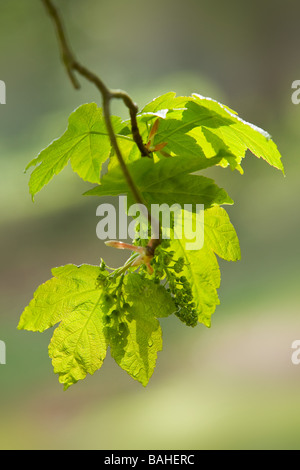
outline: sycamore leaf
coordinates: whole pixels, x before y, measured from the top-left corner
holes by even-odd
[[[99,267],[87,265],[78,266],[71,265],[53,269],[52,272],[54,277],[38,288],[33,299],[22,314],[18,328],[34,331],[43,331],[61,321],[60,326],[55,331],[49,347],[49,355],[52,359],[54,371],[59,374],[60,382],[64,384],[65,389],[79,380],[85,378],[87,373],[92,374],[101,367],[106,354],[107,344],[104,333],[103,314],[107,312],[109,307],[106,302],[104,293],[97,285],[96,281],[100,271]]]
[[[111,355],[119,366],[129,374],[133,378],[146,387],[155,369],[157,358],[157,353],[162,350],[162,333],[160,325],[158,321],[154,316],[142,314],[134,307],[130,309],[130,320],[122,323],[124,325],[122,333],[118,335],[118,330],[112,330],[112,334],[109,335],[109,340],[111,351]]]
[[[112,356],[119,365],[123,369],[131,376],[146,386],[153,373],[156,363],[157,357],[157,353],[162,350],[162,333],[157,317],[167,316],[173,313],[176,309],[173,301],[169,293],[161,286],[148,279],[143,279],[139,274],[133,273],[126,276],[125,290],[124,294],[127,300],[131,305],[128,311],[130,314],[121,318],[123,330],[120,335],[120,327],[111,329],[109,337]]]
[[[69,265],[51,270],[54,277],[39,287],[35,293],[33,299],[25,309],[21,317],[18,328],[33,331],[42,331],[59,323],[55,330],[49,346],[49,353],[55,373],[59,374],[59,381],[64,384],[65,389],[86,377],[87,374],[92,374],[101,367],[106,355],[107,347],[110,346],[112,356],[126,372],[144,385],[148,383],[156,364],[157,354],[162,348],[162,339],[161,330],[157,317],[170,315],[176,310],[171,296],[162,286],[155,284],[153,280],[143,279],[137,274],[129,274],[126,280],[122,299],[128,303],[127,314],[123,313],[112,325],[108,320],[116,306],[109,293],[98,281],[98,276],[108,276],[108,271],[103,272],[100,267],[88,265],[77,266]]]
[[[173,157],[169,159],[162,158],[156,163],[148,159],[141,159],[127,166],[138,188],[147,204],[158,204],[165,203],[171,205],[175,203],[180,204],[203,204],[207,207],[217,204],[233,204],[231,198],[227,195],[226,191],[216,185],[213,180],[202,176],[187,174],[186,171],[194,171],[211,166],[220,161],[221,157],[211,158],[212,159],[198,158],[196,161],[188,158]],[[133,202],[130,191],[122,172],[117,166],[102,177],[101,185],[100,185],[85,193],[85,195],[101,196],[108,195],[128,194],[130,198],[130,202]]]
[[[179,204],[182,206],[185,204],[191,204],[194,206],[197,204],[203,204],[206,208],[218,204],[233,204],[231,198],[227,195],[226,191],[216,185],[212,179],[197,175],[192,175],[186,174],[181,176],[181,178],[172,177],[166,178],[163,180],[144,186],[141,190],[145,200],[149,204],[161,204],[162,201],[170,206],[174,204]]]
[[[174,233],[174,238],[171,242],[170,250],[175,251],[176,255],[184,258],[185,264],[183,273],[190,283],[192,289],[193,297],[197,309],[199,321],[210,328],[211,322],[211,316],[214,312],[216,307],[220,302],[218,297],[217,290],[220,286],[220,272],[216,256],[217,255],[229,261],[237,261],[240,257],[240,248],[238,239],[235,230],[230,221],[228,215],[224,209],[216,206],[204,211],[204,226],[196,227],[199,231],[204,229],[204,246],[199,250],[191,250],[187,249],[187,240],[183,229],[180,240],[175,239],[176,233]],[[193,213],[194,223],[196,224],[196,215]]]
[[[220,136],[227,146],[227,142],[229,149],[234,145],[234,141],[239,142],[251,151],[254,155],[267,161],[272,166],[283,171],[283,166],[281,160],[281,156],[276,145],[272,140],[270,135],[262,129],[244,120],[238,116],[236,112],[232,111],[227,107],[217,102],[217,101],[194,94],[195,102],[200,108],[204,108],[205,112],[215,113],[213,119],[214,123],[206,126],[209,128],[214,128],[214,125],[221,129]],[[232,121],[229,125],[228,120]],[[200,112],[201,115],[203,109]]]
[[[211,327],[211,316],[214,312],[216,307],[220,302],[218,296],[217,290],[220,286],[220,273],[218,263],[215,255],[206,242],[201,250],[186,250],[188,240],[184,238],[171,240],[170,250],[175,252],[177,257],[183,257],[185,262],[184,269],[182,273],[188,280],[191,286],[194,301],[198,315],[199,322],[208,327]]]
[[[229,261],[240,260],[240,250],[238,238],[226,212],[220,205],[233,203],[227,193],[210,179],[191,173],[218,165],[243,172],[241,162],[248,150],[284,172],[279,151],[268,133],[240,118],[234,111],[212,99],[195,94],[190,97],[176,97],[176,93],[168,93],[148,103],[137,117],[140,136],[154,158],[142,158],[132,136],[130,122],[111,117],[116,136],[127,168],[147,205],[201,204],[205,206],[204,219],[193,210],[182,209],[183,216],[170,230],[169,254],[162,251],[164,261],[152,260],[153,273],[131,273],[139,267],[129,263],[110,275],[104,264],[100,267],[87,265],[77,266],[69,265],[51,270],[54,277],[39,287],[21,317],[18,328],[41,332],[56,325],[48,350],[54,369],[65,389],[101,368],[109,346],[113,358],[127,373],[145,386],[153,373],[159,352],[162,348],[162,333],[158,319],[175,313],[186,325],[195,326],[197,320],[207,326],[211,326],[211,317],[220,302],[217,291],[220,285],[220,273],[217,256]],[[32,197],[70,162],[73,170],[84,180],[98,185],[85,194],[98,196],[128,194],[128,205],[134,202],[108,137],[102,111],[95,103],[81,106],[71,114],[66,132],[30,162],[27,168],[35,167],[31,175],[29,185]],[[191,242],[181,225],[186,219],[204,235],[193,232],[198,243]],[[169,273],[164,271],[175,254],[177,260]],[[101,177],[102,167],[110,156],[107,173]],[[169,284],[168,289],[159,284],[164,275]]]
[[[165,110],[169,110],[184,107],[187,101],[188,97],[176,97],[176,92],[169,92],[154,99],[145,106],[141,111],[140,116],[142,117],[146,114],[156,114],[160,111]],[[163,114],[160,115],[163,116]]]
[[[65,266],[51,269],[53,277],[45,283],[39,286],[35,293],[33,298],[30,303],[25,309],[20,319],[18,329],[23,329],[42,332],[58,323],[86,302],[88,303],[90,298],[91,294],[95,297],[95,302],[98,297],[99,291],[96,285],[96,280],[100,271],[99,267],[87,265],[77,266],[71,264]]]
[[[232,169],[236,168],[242,172],[241,161],[248,148],[255,156],[264,158],[270,165],[283,170],[280,155],[276,146],[267,133],[261,129],[244,121],[234,112],[227,107],[209,98],[205,98],[195,94],[191,97],[176,97],[175,93],[169,93],[154,100],[146,106],[137,118],[140,134],[146,144],[151,133],[151,120],[159,118],[159,127],[153,143],[155,161],[161,150],[163,155],[182,157],[188,166],[192,160],[195,167],[202,159],[210,159],[223,153],[223,158],[218,162],[210,163],[224,166],[230,165]],[[55,140],[34,159],[28,164],[27,168],[36,167],[32,172],[29,183],[30,192],[33,198],[44,186],[70,162],[73,170],[84,180],[96,184],[100,182],[101,169],[104,162],[113,154],[102,111],[94,102],[80,106],[70,115],[68,128],[61,138]],[[140,161],[140,154],[131,134],[129,122],[113,116],[112,122],[125,163],[131,163]],[[118,165],[116,158],[112,158],[109,167],[109,172]]]
[[[88,296],[82,304],[78,304],[71,314],[68,315],[55,330],[49,346],[49,355],[52,361],[54,372],[58,374],[60,382],[64,384],[64,389],[66,389],[71,385],[85,378],[87,374],[94,374],[102,365],[106,355],[107,344],[103,321],[103,315],[108,309],[103,292]]]
[[[175,306],[169,294],[163,286],[155,284],[152,280],[144,279],[137,273],[133,273],[127,276],[126,285],[126,292],[128,296],[128,301],[132,302],[137,311],[143,311],[143,314],[147,316],[153,316],[157,318],[166,317],[172,314],[175,310]]]
[[[99,183],[102,164],[108,159],[111,151],[111,146],[101,108],[98,108],[95,103],[89,103],[81,106],[72,113],[69,118],[69,124],[66,131],[60,138],[55,140],[34,159],[28,165],[26,170],[33,166],[37,167],[32,172],[29,183],[30,192],[33,197],[56,175],[63,170],[70,160],[72,168],[83,180],[93,183]],[[116,131],[122,127],[120,118],[113,117],[112,120]]]
[[[161,121],[160,127],[157,133],[154,145],[158,145],[162,142],[168,142],[164,150],[172,155],[200,154],[208,158],[222,150],[226,152],[229,158],[224,158],[219,164],[224,167],[230,164],[232,169],[236,168],[242,172],[240,164],[245,155],[247,148],[259,158],[263,158],[271,165],[283,171],[281,156],[275,144],[267,132],[241,119],[236,113],[217,101],[194,94],[190,97],[175,97],[175,94],[171,93],[158,98],[146,106],[140,116],[141,120],[150,113],[156,114],[164,109],[164,117]]]
[[[204,211],[204,237],[209,247],[220,257],[228,261],[236,261],[240,259],[241,255],[239,241],[235,229],[231,223],[228,215],[224,208],[215,206]]]

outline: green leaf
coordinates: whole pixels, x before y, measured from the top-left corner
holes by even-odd
[[[72,264],[64,266],[52,269],[53,278],[38,287],[31,302],[25,309],[20,319],[18,329],[23,329],[42,332],[58,323],[78,308],[78,306],[88,303],[92,294],[97,300],[99,291],[96,285],[96,280],[100,271],[99,267],[84,265],[78,267]]]
[[[162,204],[162,201],[170,206],[177,203],[181,205],[188,204],[204,204],[206,208],[216,204],[233,204],[231,198],[227,195],[226,191],[216,185],[212,179],[197,175],[192,175],[184,174],[180,178],[174,177],[170,177],[160,180],[156,183],[145,185],[141,190],[145,201],[149,204]]]
[[[123,318],[124,331],[121,336],[117,334],[111,334],[109,337],[111,351],[111,355],[119,366],[124,370],[133,378],[146,387],[155,369],[157,358],[157,353],[162,350],[162,332],[158,321],[155,317],[139,312],[134,306],[130,310],[131,315],[129,321],[125,318]]]
[[[154,140],[154,146],[165,143],[164,154],[183,157],[188,166],[193,159],[195,164],[204,159],[210,159],[219,154],[223,154],[223,158],[216,164],[223,166],[231,165],[232,170],[236,168],[242,172],[241,161],[248,148],[255,156],[264,158],[270,165],[283,170],[280,155],[276,146],[267,133],[261,129],[244,121],[234,112],[227,107],[209,98],[205,98],[195,94],[191,97],[176,97],[175,93],[169,93],[155,99],[144,108],[137,118],[142,139],[147,142],[152,120],[160,116],[160,125]],[[34,159],[29,164],[26,169],[35,166],[30,178],[29,184],[30,192],[33,198],[44,186],[70,162],[74,171],[84,180],[93,183],[99,184],[102,165],[112,155],[112,150],[101,108],[94,103],[90,103],[80,107],[71,114],[68,128],[61,138],[55,140]],[[122,154],[126,163],[137,162],[140,158],[140,154],[131,134],[129,121],[123,121],[117,117],[111,117]],[[109,169],[114,169],[118,164],[116,159],[112,158]]]
[[[198,315],[199,322],[209,327],[211,326],[211,316],[214,312],[216,308],[220,303],[218,296],[217,290],[220,286],[220,273],[218,263],[216,257],[206,242],[201,250],[187,250],[186,247],[187,240],[183,237],[182,239],[171,239],[170,250],[175,252],[177,257],[184,257],[185,265],[182,274],[187,278],[191,286],[193,297]]]
[[[18,329],[42,332],[60,322],[54,333],[49,346],[49,353],[55,373],[59,374],[59,381],[64,384],[65,389],[86,377],[87,374],[92,374],[102,366],[109,345],[112,356],[125,371],[146,386],[156,366],[157,354],[162,348],[162,333],[157,317],[167,316],[175,312],[175,305],[169,293],[161,286],[155,284],[153,280],[145,279],[137,274],[129,274],[126,278],[123,295],[123,299],[128,305],[129,315],[123,313],[113,325],[108,320],[116,306],[109,292],[115,288],[113,284],[105,289],[98,281],[98,275],[107,277],[109,273],[95,266],[85,265],[80,266],[69,265],[52,269],[53,278],[39,287],[35,293],[33,299],[25,309],[19,322]]]
[[[176,231],[171,242],[170,250],[175,252],[177,257],[184,257],[185,263],[183,274],[191,284],[194,303],[195,301],[199,321],[208,327],[211,325],[211,316],[220,302],[218,297],[217,290],[220,286],[220,272],[216,256],[216,254],[222,258],[231,261],[236,261],[240,259],[240,248],[238,239],[236,232],[229,219],[228,215],[224,209],[217,206],[204,210],[204,227],[198,225],[198,230],[204,230],[204,244],[202,249],[198,250],[191,250],[187,249],[187,240],[183,229],[181,239],[175,240]],[[193,213],[194,223],[196,225],[196,215]]]
[[[148,113],[152,113],[156,115],[158,111],[180,108],[184,107],[188,99],[187,97],[176,97],[176,92],[169,92],[154,99],[145,106],[141,111],[140,116],[142,116]],[[160,113],[161,117],[164,115]]]
[[[139,312],[143,312],[143,314],[147,316],[152,316],[156,318],[166,317],[172,314],[176,310],[175,305],[170,295],[163,286],[155,284],[152,280],[144,279],[137,273],[133,273],[127,276],[126,285],[126,292],[128,296],[128,301],[133,302],[134,308]]]
[[[65,389],[79,380],[85,378],[88,373],[92,374],[101,367],[106,354],[107,344],[104,332],[103,315],[109,310],[104,293],[97,285],[97,278],[100,272],[100,267],[84,265],[78,267],[74,265],[69,265],[53,269],[52,272],[54,277],[38,288],[34,295],[34,298],[25,309],[21,317],[18,329],[24,329],[34,331],[43,331],[61,321],[60,326],[55,331],[49,347],[49,355],[52,359],[54,371],[59,374],[60,382],[64,384]]]
[[[125,290],[124,294],[127,302],[131,304],[129,311],[129,316],[122,316],[123,333],[121,336],[117,330],[112,330],[113,334],[109,336],[112,356],[122,369],[126,371],[129,375],[146,386],[155,369],[157,358],[157,353],[162,350],[162,330],[156,317],[168,316],[173,313],[176,309],[172,298],[162,286],[155,284],[152,280],[144,279],[138,274],[133,273],[126,276]]]
[[[202,176],[186,174],[186,171],[194,171],[208,167],[220,161],[221,157],[212,158],[210,159],[200,158],[196,161],[188,158],[173,157],[169,159],[163,158],[156,163],[148,159],[141,159],[127,166],[138,188],[147,204],[158,204],[165,203],[171,205],[175,203],[182,204],[203,204],[207,207],[217,204],[233,204],[232,199],[227,195],[226,191],[218,187],[213,180]],[[85,195],[101,196],[108,195],[128,194],[130,198],[129,202],[133,202],[130,190],[119,167],[116,167],[104,175],[100,185],[85,193]]]
[[[64,389],[85,378],[87,374],[94,374],[102,365],[106,355],[107,345],[103,321],[103,314],[107,309],[105,297],[102,293],[95,295],[90,295],[83,303],[78,305],[61,323],[55,330],[49,346],[49,355],[52,361],[54,372],[58,374],[60,382],[64,384]]]
[[[132,136],[130,122],[112,116],[112,122],[125,163],[138,189],[147,205],[200,204],[205,205],[204,220],[193,211],[183,210],[192,227],[204,231],[204,244],[200,250],[202,237],[195,237],[199,243],[195,245],[183,231],[179,235],[177,222],[171,230],[172,238],[169,245],[170,256],[161,250],[163,256],[171,259],[176,254],[177,260],[173,266],[164,261],[153,260],[155,281],[149,274],[129,273],[139,268],[124,266],[110,275],[105,267],[68,265],[51,270],[54,277],[39,287],[21,317],[18,328],[40,332],[57,325],[49,346],[49,353],[54,369],[65,389],[101,368],[109,346],[112,357],[130,376],[146,386],[154,370],[158,353],[162,348],[162,332],[158,319],[175,313],[185,323],[195,327],[197,309],[198,321],[210,328],[211,317],[219,303],[218,290],[221,280],[217,257],[233,262],[241,258],[238,238],[226,212],[220,205],[233,203],[227,193],[210,179],[193,173],[217,165],[242,171],[241,163],[248,149],[259,158],[263,158],[271,165],[283,171],[280,153],[268,133],[242,119],[233,111],[214,100],[195,94],[190,97],[176,97],[176,93],[168,93],[148,103],[137,117],[140,134],[144,142],[152,152],[152,158],[142,158]],[[32,197],[70,162],[73,170],[84,180],[98,185],[85,194],[98,196],[128,194],[128,204],[135,202],[112,149],[101,109],[94,103],[81,106],[71,114],[67,131],[30,162],[27,168],[35,167],[31,175],[29,185]],[[108,171],[101,178],[102,166],[110,156]],[[168,291],[159,282],[164,275],[171,287]]]
[[[228,215],[224,208],[216,206],[205,211],[204,216],[204,237],[209,247],[219,256],[228,261],[236,261],[240,259],[241,255],[239,241],[235,229],[231,223]]]
[[[63,170],[70,160],[72,168],[83,180],[93,183],[99,183],[102,164],[107,160],[111,152],[111,146],[101,108],[98,108],[95,103],[89,103],[81,106],[70,115],[68,129],[59,139],[55,140],[34,159],[27,166],[26,170],[33,166],[36,166],[31,175],[29,183],[30,192],[33,197],[56,175]],[[121,126],[121,119],[114,117],[112,119],[116,132]]]
[[[163,149],[172,155],[203,155],[208,158],[222,151],[227,153],[219,164],[224,167],[230,164],[232,170],[236,168],[242,172],[240,164],[248,148],[256,157],[265,159],[271,165],[283,171],[281,156],[275,144],[268,133],[260,128],[241,119],[237,114],[226,106],[210,98],[206,98],[196,94],[191,97],[175,97],[174,93],[170,93],[157,98],[146,106],[140,116],[141,121],[151,113],[165,112],[160,114],[162,118],[154,143],[156,145],[166,141],[168,145]]]
[[[234,111],[212,99],[203,97],[199,95],[195,94],[193,96],[198,107],[196,112],[197,116],[202,116],[201,119],[208,114],[205,120],[201,125],[210,129],[219,129],[216,135],[221,138],[233,154],[235,154],[232,148],[244,145],[245,149],[249,149],[254,155],[265,160],[274,167],[283,171],[283,166],[281,160],[281,156],[276,145],[272,140],[270,135],[262,129],[240,118]],[[238,156],[244,156],[237,153]],[[193,112],[196,111],[194,107]]]

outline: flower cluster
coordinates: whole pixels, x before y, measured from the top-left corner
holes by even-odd
[[[182,274],[186,265],[183,257],[175,258],[175,252],[167,250],[171,244],[165,239],[161,246],[157,248],[155,255],[151,263],[154,270],[154,279],[156,283],[160,283],[164,278],[166,290],[172,294],[177,309],[175,313],[180,320],[188,326],[195,327],[198,323],[198,316],[195,303],[193,301],[193,296],[191,286],[186,277]]]

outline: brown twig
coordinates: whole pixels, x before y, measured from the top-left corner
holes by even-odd
[[[81,87],[74,73],[76,71],[96,86],[104,98],[105,95],[109,100],[113,98],[121,99],[129,110],[130,114],[132,131],[133,138],[139,149],[142,156],[150,156],[148,149],[144,146],[142,138],[139,131],[136,118],[138,111],[138,107],[127,93],[121,90],[112,90],[107,87],[100,78],[79,63],[72,52],[67,40],[64,25],[56,7],[53,5],[52,0],[42,0],[47,11],[51,17],[55,25],[56,30],[61,51],[62,60],[65,65],[68,74],[73,85],[77,90]]]
[[[110,105],[110,101],[114,98],[122,100],[124,104],[128,109],[130,114],[132,134],[133,138],[141,153],[142,157],[150,157],[150,153],[144,144],[138,127],[137,120],[138,107],[127,93],[121,90],[112,90],[107,87],[100,78],[77,61],[67,41],[64,25],[56,7],[53,5],[52,0],[41,0],[54,23],[61,52],[62,59],[69,77],[73,85],[76,89],[80,89],[80,84],[74,72],[76,72],[95,85],[101,94],[103,103],[103,113],[109,137],[123,173],[129,187],[137,203],[142,205],[142,207],[146,207],[142,197],[131,176],[123,157],[111,122]],[[154,245],[156,247],[160,242],[160,234],[156,234],[159,235]],[[147,210],[147,218],[151,224],[151,214]]]

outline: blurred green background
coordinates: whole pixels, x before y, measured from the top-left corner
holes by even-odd
[[[300,368],[291,363],[291,343],[300,337],[299,286],[299,149],[300,107],[291,103],[291,83],[300,77],[299,47],[300,43],[299,22],[300,4],[292,0],[226,0],[128,0],[59,0],[73,48],[81,61],[100,75],[108,86],[125,89],[142,106],[159,94],[170,91],[185,94],[196,92],[217,99],[239,112],[242,117],[270,132],[282,153],[287,177],[251,155],[245,159],[245,176],[219,168],[206,172],[236,200],[229,212],[241,241],[242,259],[238,264],[221,262],[222,284],[220,291],[221,305],[217,308],[210,331],[202,326],[192,329],[183,326],[176,318],[163,321],[164,349],[159,355],[156,371],[146,389],[134,381],[108,357],[100,372],[64,392],[52,370],[46,349],[52,332],[42,334],[16,331],[19,317],[38,285],[51,277],[51,268],[68,263],[98,263],[102,256],[112,265],[116,265],[115,253],[96,238],[96,210],[99,200],[80,196],[90,186],[84,183],[68,168],[31,202],[27,186],[29,176],[23,173],[26,164],[66,129],[68,114],[82,103],[101,100],[93,86],[82,80],[81,91],[74,91],[61,65],[52,24],[46,15],[40,0],[2,0],[0,6],[0,77],[7,85],[7,105],[0,105],[0,204],[1,230],[0,339],[7,344],[7,365],[0,365],[0,449],[300,449]],[[126,116],[126,111],[116,103],[114,111]]]

